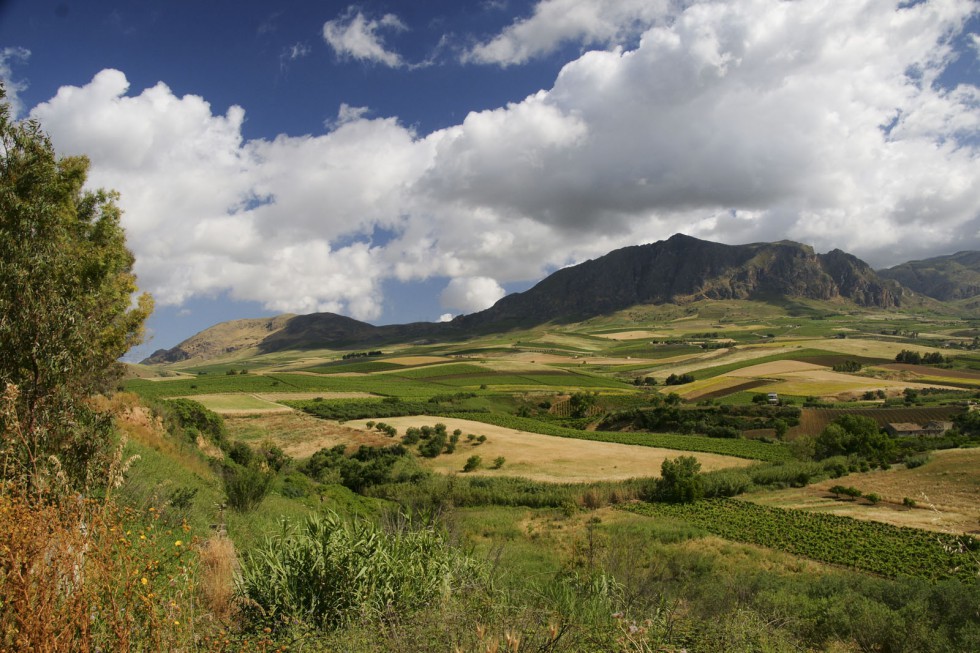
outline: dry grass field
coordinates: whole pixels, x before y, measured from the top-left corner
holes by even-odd
[[[406,366],[411,366],[426,365],[445,362],[454,362],[454,359],[442,356],[401,356],[403,357],[385,358],[383,362]]]
[[[459,428],[463,434],[454,454],[444,454],[432,459],[421,459],[426,467],[444,473],[460,472],[469,456],[481,455],[484,467],[473,474],[517,476],[548,482],[581,482],[658,476],[663,460],[687,454],[673,450],[556,437],[520,431],[467,420],[424,416],[386,418],[382,421],[397,428],[402,435],[407,428],[444,423],[449,432]],[[753,461],[713,454],[694,453],[704,471],[749,465]],[[466,434],[487,435],[487,442],[476,446],[466,441]],[[503,456],[507,461],[501,470],[487,470],[497,456]],[[345,426],[366,430],[365,420],[348,421]]]
[[[652,340],[669,338],[672,334],[643,330],[635,330],[631,331],[626,331],[611,333],[601,333],[593,334],[599,337],[616,341],[648,339]]]
[[[291,410],[281,413],[242,415],[230,415],[224,417],[230,440],[242,440],[254,444],[267,441],[281,447],[286,454],[295,458],[308,457],[322,448],[344,444],[358,446],[362,444],[373,446],[382,446],[392,444],[391,439],[377,432],[354,428],[314,417],[299,411]]]
[[[807,487],[746,495],[745,498],[762,504],[844,515],[851,517],[942,532],[980,533],[980,449],[954,449],[934,452],[930,461],[921,467],[910,469],[898,466],[890,470],[850,475],[840,479],[829,479]],[[854,486],[865,494],[875,492],[882,497],[882,502],[873,506],[865,500],[849,501],[836,499],[827,491],[834,485]],[[912,498],[918,504],[913,510],[902,506],[904,497]]]

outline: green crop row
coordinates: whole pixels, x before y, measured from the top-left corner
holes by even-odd
[[[624,509],[648,516],[678,518],[724,538],[780,550],[822,562],[850,567],[890,577],[910,576],[934,580],[956,577],[968,581],[977,579],[980,542],[969,536],[956,536],[827,514],[768,507],[734,499],[714,499],[685,504],[634,504]]]

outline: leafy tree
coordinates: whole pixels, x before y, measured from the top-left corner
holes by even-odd
[[[877,424],[872,418],[856,415],[844,415],[837,418],[823,430],[814,442],[814,458],[822,459],[838,455],[855,454],[880,465],[888,464],[895,456],[896,446],[893,440],[879,429]]]
[[[471,455],[467,460],[463,468],[463,472],[469,472],[474,471],[480,467],[482,463],[482,458],[477,455]]]
[[[569,400],[571,416],[579,418],[588,416],[589,412],[598,402],[598,393],[577,392],[572,394]]]
[[[152,299],[145,293],[134,306],[132,298],[136,290],[132,254],[126,249],[116,192],[84,189],[89,163],[85,157],[57,157],[50,141],[36,121],[13,122],[0,87],[0,386],[6,387],[5,406],[0,419],[5,477],[22,483],[31,491],[40,490],[52,471],[59,470],[67,484],[81,490],[104,480],[113,438],[110,421],[87,405],[88,397],[111,386],[121,368],[116,360],[141,339],[143,322],[152,309]]]
[[[700,471],[701,465],[694,456],[680,456],[672,460],[668,459],[663,461],[661,468],[661,476],[656,482],[654,490],[654,498],[663,501],[675,503],[685,503],[695,501],[704,497],[705,489],[704,480]]]

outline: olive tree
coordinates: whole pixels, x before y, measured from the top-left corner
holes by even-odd
[[[13,121],[0,86],[0,387],[4,392],[3,409],[0,413],[0,453],[4,480],[18,482],[31,491],[38,490],[53,473],[78,490],[90,486],[106,462],[111,443],[109,419],[90,408],[88,398],[112,384],[119,366],[116,360],[141,339],[143,322],[152,309],[152,301],[146,293],[134,300],[136,289],[132,254],[127,250],[115,192],[85,189],[89,161],[84,156],[59,157],[37,121]]]

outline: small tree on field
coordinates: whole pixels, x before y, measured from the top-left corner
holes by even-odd
[[[480,467],[482,463],[482,458],[477,455],[471,455],[467,460],[463,468],[463,472],[470,472],[474,471]]]
[[[704,497],[704,480],[700,472],[701,464],[692,456],[681,456],[672,460],[668,459],[663,461],[661,469],[661,477],[656,481],[653,494],[656,499],[667,502],[678,503],[692,502]]]

